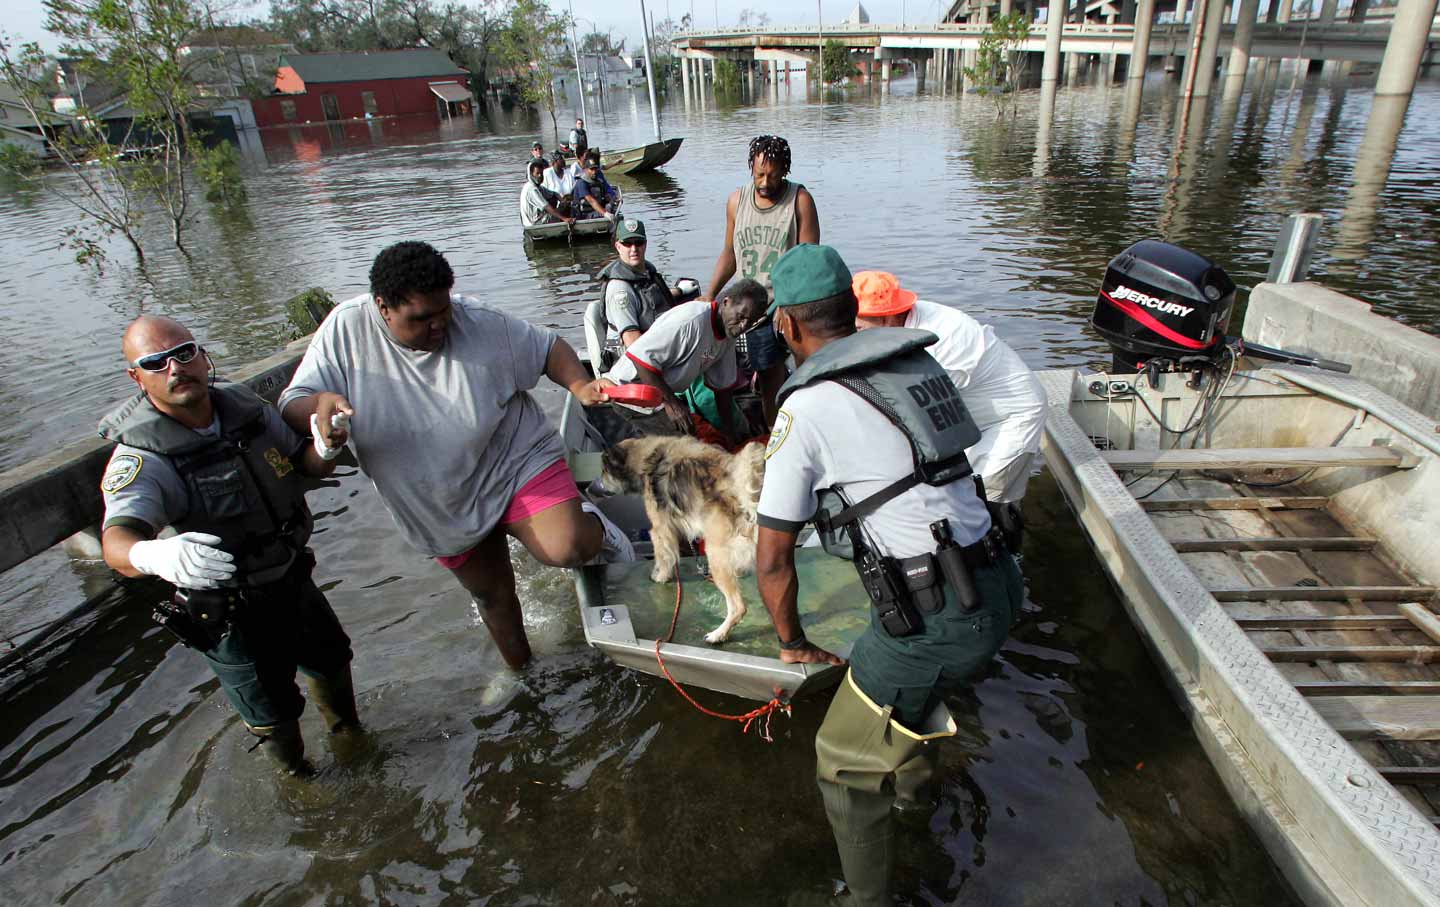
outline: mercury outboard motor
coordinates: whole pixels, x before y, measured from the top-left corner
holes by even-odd
[[[1236,285],[1223,268],[1203,256],[1176,245],[1157,240],[1140,240],[1110,261],[1090,321],[1112,348],[1114,373],[1133,374],[1147,368],[1151,371],[1182,371],[1216,365],[1229,347],[1237,354],[1349,372],[1349,365],[1252,344],[1226,334],[1236,295]]]
[[[1208,259],[1181,247],[1157,240],[1143,240],[1127,248],[1109,263],[1090,322],[1112,346],[1115,373],[1136,373],[1142,364],[1152,359],[1215,358],[1220,352],[1235,299],[1236,285],[1224,270]]]

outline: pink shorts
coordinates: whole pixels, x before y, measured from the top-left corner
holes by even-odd
[[[501,526],[521,521],[557,505],[580,497],[573,476],[563,458],[553,463],[519,489],[511,501],[500,522]],[[457,569],[466,563],[475,553],[478,545],[459,554],[434,558],[440,565],[452,570]]]

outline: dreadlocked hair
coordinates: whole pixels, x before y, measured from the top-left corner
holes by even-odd
[[[748,165],[752,167],[757,157],[764,157],[781,168],[783,173],[789,173],[791,165],[791,151],[788,142],[782,137],[767,134],[758,136],[751,140],[749,147]]]
[[[450,290],[454,284],[454,273],[445,258],[428,243],[416,241],[402,241],[387,247],[378,254],[369,273],[371,293],[393,306],[405,304],[413,293],[428,293],[437,290]]]

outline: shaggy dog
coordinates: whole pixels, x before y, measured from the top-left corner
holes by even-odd
[[[711,644],[723,642],[747,610],[737,580],[754,568],[757,533],[756,510],[763,477],[764,445],[752,442],[735,455],[691,437],[651,436],[621,441],[604,452],[602,482],[607,492],[641,494],[650,525],[655,561],[651,576],[656,583],[673,580],[681,540],[703,539],[713,581],[725,597],[728,612],[724,621],[704,638]]]

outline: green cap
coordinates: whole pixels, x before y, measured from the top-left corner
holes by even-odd
[[[773,266],[770,275],[774,299],[767,311],[773,312],[777,307],[799,305],[835,296],[851,288],[852,279],[850,271],[838,253],[830,246],[814,244],[800,244],[786,251]]]
[[[616,241],[623,241],[636,238],[646,239],[646,232],[643,222],[634,218],[626,218],[617,223],[615,235]]]

